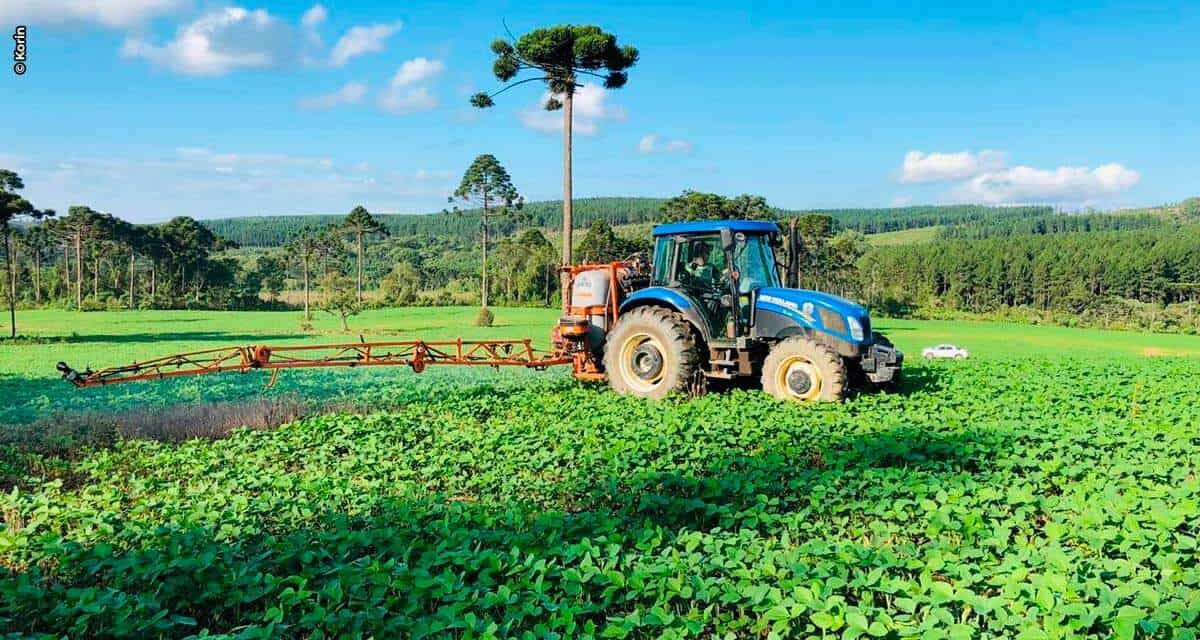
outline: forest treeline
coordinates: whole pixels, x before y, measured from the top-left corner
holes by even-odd
[[[1043,207],[986,207],[974,205],[796,212],[770,207],[763,198],[686,192],[674,198],[593,198],[576,201],[576,217],[585,221],[574,250],[578,261],[607,261],[650,250],[647,222],[714,217],[746,217],[798,223],[805,252],[798,257],[802,285],[863,300],[882,315],[930,317],[979,316],[1031,321],[1200,333],[1200,198],[1157,209],[1072,215]],[[376,215],[358,207],[343,216],[298,216],[199,221],[182,216],[160,224],[132,224],[114,215],[75,205],[63,215],[10,216],[5,223],[4,291],[15,307],[48,306],[81,310],[171,308],[250,309],[275,308],[324,309],[345,319],[370,305],[459,305],[479,303],[482,279],[480,215],[472,211],[413,216]],[[558,305],[558,238],[548,236],[560,213],[556,202],[525,204],[518,215],[492,220],[487,273],[494,305]],[[938,226],[934,240],[920,244],[872,246],[867,233]]]
[[[1096,326],[1196,333],[1200,328],[1200,225],[1117,231],[1104,230],[1000,236],[973,240],[952,239],[905,246],[874,247],[857,260],[859,296],[873,307],[888,315],[951,316],[958,312],[1013,319]]]
[[[885,208],[790,210],[766,206],[762,204],[763,218],[784,219],[810,213],[830,216],[835,221],[837,230],[851,230],[866,234],[942,225],[955,225],[976,222],[990,224],[994,222],[1056,215],[1051,207],[999,207],[976,205],[939,205]],[[227,218],[202,221],[213,233],[243,247],[277,247],[283,245],[304,226],[324,226],[337,223],[344,215],[318,215]],[[581,229],[589,228],[593,222],[602,221],[614,226],[663,221],[664,208],[671,199],[598,197],[576,199],[573,204],[576,223]],[[408,235],[459,238],[475,233],[480,227],[480,209],[470,209],[459,212],[448,211],[425,214],[375,214],[376,219],[394,236]],[[512,234],[522,225],[555,230],[561,226],[562,201],[542,201],[523,204],[521,219],[497,220],[493,230],[500,236]]]
[[[245,247],[276,247],[284,245],[304,226],[321,227],[338,223],[345,215],[314,215],[245,217],[207,220],[203,223],[216,234]],[[481,209],[447,211],[425,214],[374,214],[376,218],[392,236],[430,236],[442,238],[463,238],[476,233],[480,227]],[[608,197],[574,199],[575,223],[584,228],[601,219],[613,225],[655,221],[659,217],[664,198],[627,198]],[[501,220],[491,223],[497,236],[511,235],[521,227],[555,228],[561,226],[562,201],[524,203],[521,219]]]

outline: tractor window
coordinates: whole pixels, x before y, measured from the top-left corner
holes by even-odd
[[[726,275],[727,263],[724,251],[722,250],[719,236],[695,236],[685,238],[678,249],[675,277],[686,287],[706,293],[714,293],[724,291],[727,286]]]
[[[659,236],[656,241],[654,250],[652,283],[657,286],[668,285],[669,271],[671,265],[672,255],[674,244],[671,237]]]
[[[780,284],[773,251],[767,235],[748,235],[738,233],[734,250],[734,258],[739,277],[738,286],[741,293],[747,293],[761,287],[778,287]]]

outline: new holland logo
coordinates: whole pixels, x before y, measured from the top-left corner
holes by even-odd
[[[807,322],[815,325],[814,306],[812,302],[806,302],[801,306],[792,301],[770,295],[763,295],[759,299],[766,303],[772,304],[784,307],[791,310],[801,316]]]

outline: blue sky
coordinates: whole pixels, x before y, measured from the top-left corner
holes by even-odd
[[[7,68],[0,81],[0,165],[20,171],[34,205],[61,209],[82,203],[137,221],[258,214],[341,213],[360,203],[377,212],[437,211],[475,154],[494,153],[529,200],[557,198],[562,191],[558,119],[536,110],[544,89],[533,83],[506,93],[485,113],[467,106],[469,93],[499,86],[490,73],[489,43],[508,26],[517,34],[538,26],[566,22],[599,24],[642,51],[627,86],[619,91],[583,90],[576,120],[575,195],[671,195],[688,188],[731,194],[758,193],[782,207],[803,208],[956,202],[1051,203],[1073,208],[1158,204],[1200,194],[1200,9],[1196,5],[978,2],[799,3],[617,2],[274,2],[177,0],[0,0],[0,28],[28,25],[28,72],[18,77]]]

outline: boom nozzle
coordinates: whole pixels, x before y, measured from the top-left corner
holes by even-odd
[[[56,369],[62,376],[66,380],[76,386],[81,386],[81,380],[82,376],[65,362],[61,361],[56,364]]]

